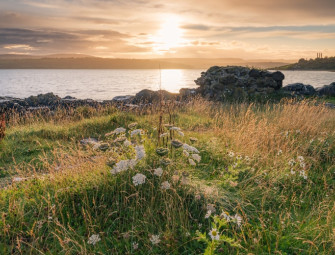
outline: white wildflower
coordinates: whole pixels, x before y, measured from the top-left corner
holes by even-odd
[[[115,165],[111,171],[112,174],[114,174],[131,169],[136,165],[136,160],[132,159],[130,160],[122,160],[115,164]]]
[[[136,175],[132,177],[133,181],[133,183],[135,186],[140,185],[145,183],[146,177],[145,175],[138,173]]]
[[[284,152],[281,150],[282,149],[278,150],[277,155],[278,156],[282,154]]]
[[[168,133],[162,133],[160,136],[160,138],[168,136]]]
[[[184,137],[184,133],[180,131],[177,131],[177,132],[180,136]]]
[[[238,165],[238,163],[234,163],[232,167],[235,169]]]
[[[152,235],[150,238],[151,243],[154,245],[158,244],[159,242],[160,244],[160,239],[159,235]]]
[[[235,156],[235,153],[232,151],[231,150],[228,154],[228,156],[232,158],[233,157]]]
[[[131,132],[131,137],[138,135],[143,135],[144,133],[145,132],[141,129],[136,129],[132,131]]]
[[[314,139],[312,139],[311,138],[310,143],[313,143],[314,141]]]
[[[296,172],[292,169],[291,168],[290,172],[293,176],[295,173]]]
[[[171,186],[169,182],[168,181],[164,181],[161,185],[161,188],[166,190],[170,189]]]
[[[183,143],[183,147],[186,151],[196,153],[200,153],[196,148],[185,143],[184,145]]]
[[[136,155],[136,159],[139,160],[140,160],[145,157],[145,150],[143,145],[139,145],[141,146],[137,146],[135,147]]]
[[[14,177],[13,180],[13,182],[21,182],[26,180],[26,178],[18,177]]]
[[[52,220],[53,218],[50,216],[48,216],[48,220]]]
[[[287,163],[291,166],[294,166],[296,162],[294,161],[296,160],[292,159]]]
[[[236,158],[238,159],[236,160],[242,160],[242,156],[240,155],[239,154]]]
[[[223,217],[228,223],[231,219],[232,218],[228,215],[230,214],[228,213],[224,211],[223,211],[220,216]]]
[[[94,245],[101,240],[101,239],[98,234],[94,234],[89,238],[88,243],[89,244],[90,244]]]
[[[205,216],[206,219],[210,217],[212,212],[211,210],[208,210]]]
[[[237,225],[239,226],[237,227],[240,227],[242,223],[242,217],[240,215],[236,214],[235,213],[234,220],[235,220]]]
[[[185,234],[185,236],[189,237],[190,236],[191,236],[190,232],[187,231]]]
[[[248,162],[250,161],[250,157],[249,156],[245,156],[245,161]]]
[[[299,172],[299,175],[305,179],[306,180],[307,180],[307,176],[304,170],[303,170]]]
[[[299,134],[302,132],[300,130],[296,130],[296,133]]]
[[[188,152],[185,150],[183,150],[183,155],[187,157],[189,157],[189,152]]]
[[[125,140],[123,144],[124,144],[124,146],[128,147],[132,144],[131,143],[129,140]]]
[[[218,229],[213,228],[212,229],[209,233],[210,236],[212,240],[219,240],[220,238],[220,236],[217,230]]]
[[[299,162],[304,162],[304,157],[302,156],[298,156],[297,158]]]
[[[133,250],[137,250],[139,246],[140,245],[136,242],[133,242],[132,245]]]
[[[192,154],[192,158],[199,163],[201,160],[201,156],[198,154]]]
[[[161,177],[163,173],[163,169],[162,168],[158,168],[154,170],[154,175],[159,176],[157,177]]]
[[[193,166],[196,166],[196,164],[194,160],[193,159],[189,159],[189,164]]]
[[[181,131],[181,128],[177,127],[171,127],[170,130],[179,131]]]
[[[118,127],[120,128],[117,128],[113,131],[109,133],[105,134],[105,136],[110,136],[115,134],[118,135],[122,133],[125,133],[126,131],[126,129],[122,127]]]
[[[304,162],[300,162],[300,167],[305,168],[306,166],[306,165]]]

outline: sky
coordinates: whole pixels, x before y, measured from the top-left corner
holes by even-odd
[[[232,58],[255,59],[286,59],[315,58],[317,52],[322,52],[324,56],[335,56],[335,0],[283,0],[279,1],[263,0],[107,0],[0,0],[0,54],[28,54],[37,55],[71,53],[85,54],[102,57],[121,58]]]

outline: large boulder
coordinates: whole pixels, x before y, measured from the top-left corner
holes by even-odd
[[[249,96],[260,95],[266,95],[274,92],[282,87],[282,82],[285,77],[281,72],[271,72],[239,66],[228,66],[226,67],[214,66],[209,68],[206,72],[202,72],[200,77],[194,82],[201,87],[197,90],[204,96],[216,100],[222,100],[225,98],[230,97],[245,98]]]
[[[49,93],[45,94],[40,94],[37,96],[31,96],[25,99],[25,101],[30,107],[45,106],[53,106],[58,105],[61,99],[59,96],[55,95],[52,93]]]
[[[288,92],[292,95],[302,95],[306,96],[315,95],[316,93],[316,91],[314,87],[310,85],[306,85],[301,83],[293,83],[295,84],[290,84],[284,87],[283,88],[284,91]]]
[[[335,82],[334,82],[330,84],[317,89],[317,91],[318,95],[323,96],[335,96]]]
[[[174,100],[177,98],[178,94],[171,93],[167,91],[164,90],[154,91],[148,89],[144,89],[137,93],[133,99],[133,103],[150,103],[157,102],[161,99],[166,100]]]

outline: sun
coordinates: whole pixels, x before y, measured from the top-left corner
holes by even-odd
[[[181,46],[182,40],[182,30],[180,27],[180,22],[178,18],[173,16],[170,16],[163,22],[160,29],[157,33],[153,38],[153,40],[155,44],[155,49],[158,51],[165,51]]]

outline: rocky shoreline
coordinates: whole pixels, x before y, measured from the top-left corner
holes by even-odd
[[[31,96],[24,99],[8,97],[0,97],[0,112],[5,112],[11,110],[19,112],[46,111],[52,111],[59,108],[74,108],[82,106],[101,107],[112,105],[120,107],[135,108],[145,105],[149,105],[158,101],[162,98],[165,100],[170,100],[182,102],[196,96],[200,96],[209,100],[220,101],[224,101],[230,99],[247,99],[275,95],[279,95],[290,97],[298,97],[311,96],[320,97],[324,96],[331,97],[335,97],[335,82],[316,89],[313,86],[300,83],[290,84],[284,87],[282,85],[285,76],[280,71],[272,72],[237,66],[229,66],[225,67],[213,66],[206,71],[201,73],[201,76],[194,82],[200,87],[193,89],[182,88],[178,94],[165,91],[153,91],[145,89],[132,96],[119,96],[115,97],[111,100],[98,101],[90,99],[79,99],[69,96],[62,98],[52,93],[43,94],[36,96]]]

